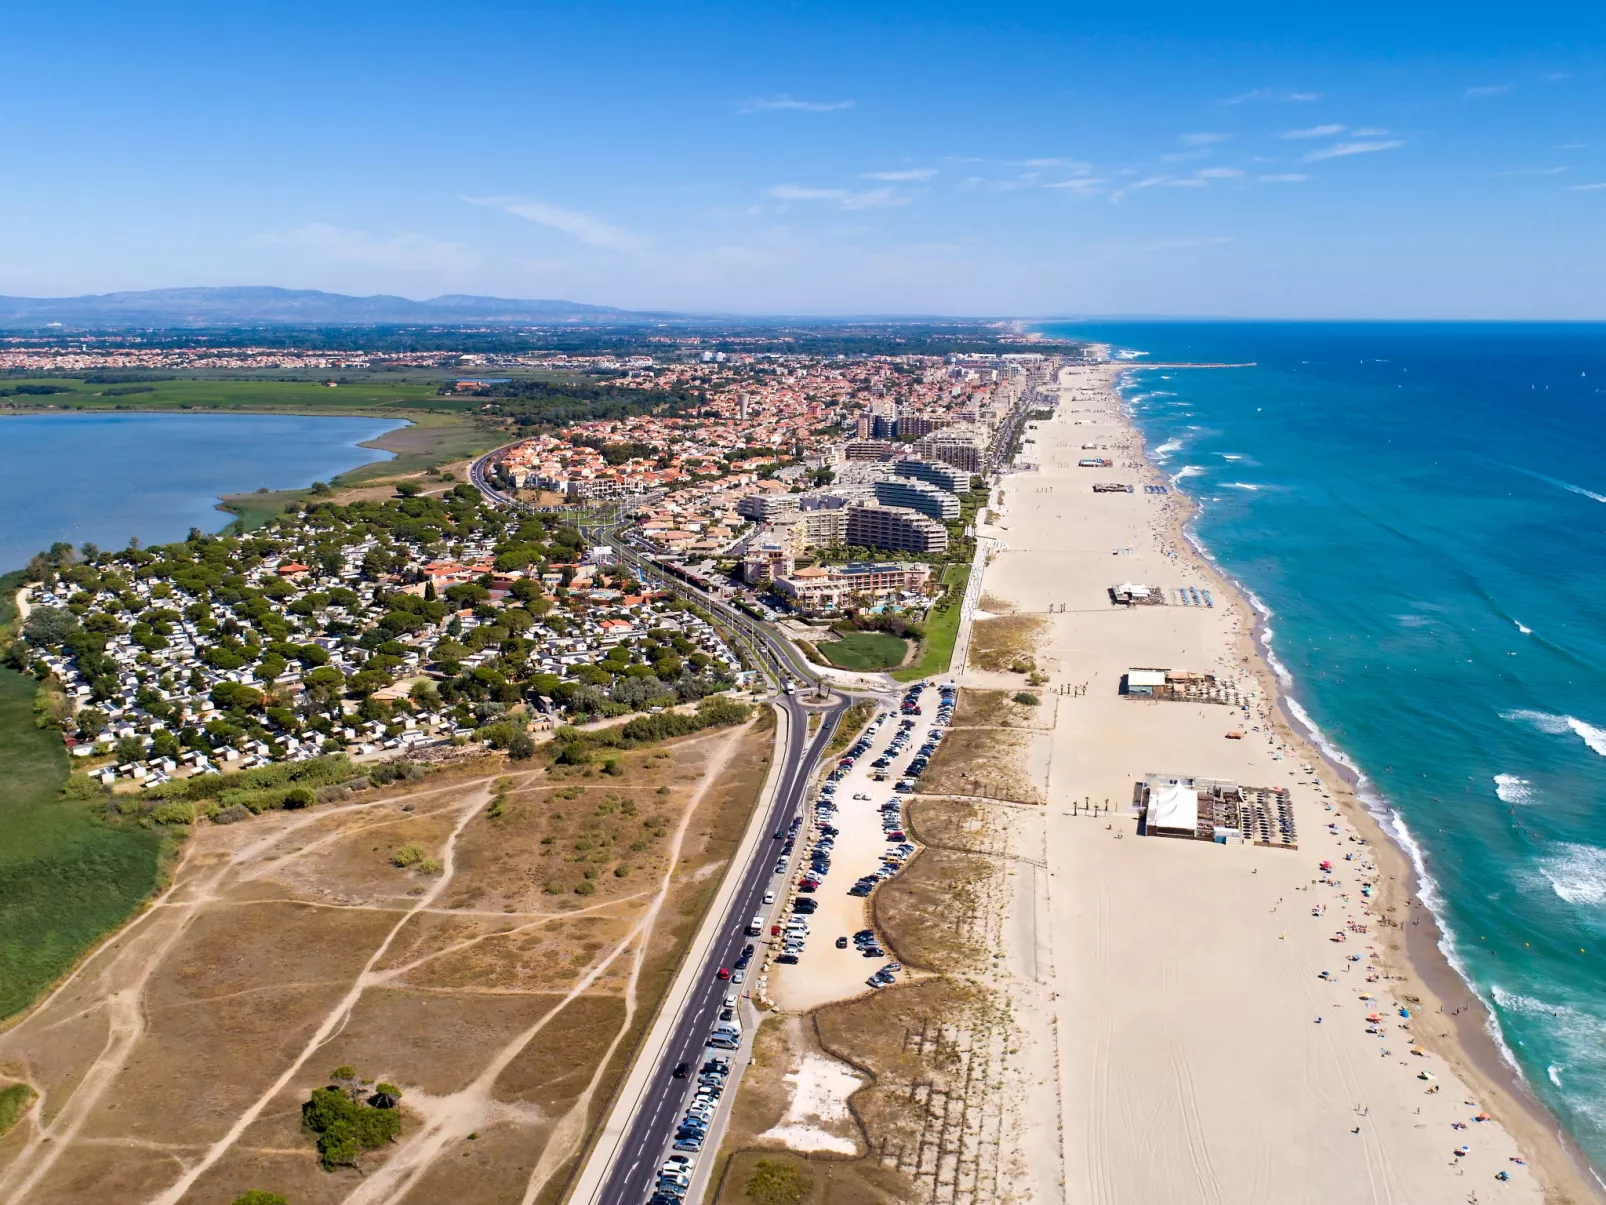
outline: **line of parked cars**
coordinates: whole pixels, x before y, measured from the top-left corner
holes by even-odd
[[[654,1191],[648,1200],[648,1205],[680,1205],[689,1191],[698,1156],[703,1148],[730,1071],[729,1059],[714,1055],[704,1063],[698,1074],[695,1090],[676,1129],[672,1149],[657,1173]],[[727,997],[727,1002],[734,1006],[734,997]],[[677,1068],[677,1075],[682,1074],[682,1068]]]

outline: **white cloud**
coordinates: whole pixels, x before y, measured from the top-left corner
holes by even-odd
[[[1281,92],[1267,88],[1257,88],[1225,99],[1221,102],[1226,105],[1238,105],[1257,101],[1310,102],[1320,98],[1320,94],[1312,92]]]
[[[795,98],[789,94],[783,93],[771,97],[751,98],[739,103],[737,112],[743,114],[784,111],[820,113],[841,111],[853,108],[857,102],[851,99],[835,101],[812,101]]]
[[[1509,84],[1488,85],[1469,87],[1463,93],[1463,99],[1473,99],[1484,98],[1501,95],[1510,91],[1513,85]]]
[[[377,265],[396,269],[436,271],[476,266],[480,257],[461,243],[436,240],[419,233],[404,233],[388,238],[376,238],[365,231],[345,228],[322,222],[312,222],[286,234],[262,236],[259,242],[312,248],[332,260]]]
[[[1596,182],[1592,183],[1571,186],[1571,190],[1576,191],[1593,191],[1606,190],[1606,182]]]
[[[1258,177],[1259,181],[1265,183],[1294,183],[1307,181],[1310,177],[1304,173],[1276,173],[1274,174],[1265,174]]]
[[[1304,157],[1305,162],[1314,162],[1334,158],[1379,152],[1396,149],[1404,145],[1404,141],[1395,139],[1380,141],[1352,141],[1337,143],[1321,150],[1311,152]]]
[[[1194,177],[1169,179],[1164,182],[1164,186],[1180,188],[1200,188],[1207,187],[1207,181],[1196,176]]]
[[[1050,182],[1043,185],[1044,188],[1068,191],[1078,193],[1088,193],[1095,192],[1106,183],[1105,179],[1092,177],[1076,177],[1069,179]]]
[[[562,208],[541,202],[502,197],[463,197],[470,203],[500,210],[523,219],[561,231],[588,245],[615,251],[637,251],[646,247],[646,240],[587,213]]]
[[[1149,251],[1192,249],[1220,246],[1228,244],[1232,241],[1230,237],[1222,236],[1165,240],[1150,244],[1145,249]]]
[[[1239,169],[1230,167],[1212,167],[1199,170],[1195,175],[1200,179],[1229,179],[1242,176],[1243,172]]]
[[[1211,145],[1229,140],[1232,136],[1230,134],[1214,132],[1183,134],[1180,140],[1186,145],[1198,147]]]
[[[927,181],[935,177],[938,173],[936,169],[922,168],[863,173],[862,178],[867,179],[892,182],[910,182]]]
[[[1554,167],[1519,169],[1513,169],[1492,173],[1497,177],[1550,176],[1562,174],[1571,169],[1565,166],[1552,166]]]
[[[852,211],[903,206],[910,203],[910,198],[895,193],[889,188],[880,188],[862,192],[849,194],[841,203],[841,209]]]
[[[768,191],[770,196],[783,200],[840,200],[848,195],[847,190],[839,189],[807,188],[789,184],[782,184],[771,187]]]
[[[1343,133],[1347,128],[1344,124],[1333,123],[1313,126],[1306,128],[1283,131],[1277,136],[1284,139],[1298,139],[1327,138]]]
[[[1367,127],[1355,129],[1351,133],[1352,137],[1365,138],[1380,137],[1384,137],[1388,135],[1389,131],[1383,128]]]
[[[794,184],[782,184],[771,187],[767,192],[771,197],[785,201],[821,201],[834,202],[837,208],[847,211],[859,211],[871,209],[897,207],[909,204],[910,198],[894,193],[892,189],[886,187],[857,192],[835,188],[815,188],[799,186]]]

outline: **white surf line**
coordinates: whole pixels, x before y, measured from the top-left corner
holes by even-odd
[[[368,978],[395,938],[416,912],[434,902],[450,883],[455,871],[455,844],[462,831],[482,807],[489,792],[481,786],[448,838],[445,847],[443,873],[432,889],[419,898],[418,904],[396,923],[366,963],[347,994],[326,1016],[319,1028],[294,1061],[254,1103],[241,1115],[224,1135],[210,1146],[205,1155],[165,1191],[150,1199],[150,1205],[176,1205],[202,1175],[222,1157],[280,1092],[285,1088],[309,1058],[342,1026],[368,986]]]

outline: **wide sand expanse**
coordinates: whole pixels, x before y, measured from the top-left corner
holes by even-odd
[[[1041,1189],[1061,1176],[1067,1202],[1490,1202],[1586,1199],[1591,1194],[1538,1115],[1469,1063],[1435,997],[1397,956],[1409,882],[1341,781],[1288,731],[1275,707],[1274,684],[1251,645],[1249,607],[1178,538],[1183,504],[1149,465],[1111,390],[1113,368],[1066,368],[1057,416],[1036,426],[1018,460],[1037,466],[1006,477],[988,534],[1006,544],[985,571],[985,606],[1041,615],[1035,655],[1058,707],[1046,767],[1046,884],[1031,922],[1010,925],[1010,941],[1033,943],[1037,974],[1052,986],[1064,1167],[1034,1169]],[[1292,790],[1298,850],[1141,836],[1131,808],[1134,783],[1151,773],[1205,777]],[[1121,697],[1121,675],[1137,667],[1213,673],[1239,694],[1240,706]],[[1116,607],[1107,588],[1130,581],[1167,590],[1167,606]],[[971,669],[960,680],[972,686],[1004,686],[1019,676]],[[1174,589],[1208,589],[1214,605],[1178,605]],[[1132,482],[1134,493],[1093,493],[1094,482]],[[1077,468],[1082,457],[1109,458],[1111,467]],[[1087,816],[1084,800],[1111,810]]]

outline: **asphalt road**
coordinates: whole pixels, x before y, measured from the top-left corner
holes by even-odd
[[[771,836],[757,845],[721,925],[720,934],[710,946],[700,972],[702,984],[689,995],[664,1053],[663,1062],[643,1096],[598,1200],[608,1205],[643,1203],[652,1195],[659,1166],[677,1126],[692,1080],[675,1079],[671,1073],[679,1062],[688,1062],[694,1072],[710,1054],[728,1052],[707,1050],[703,1043],[712,1029],[726,994],[742,990],[716,977],[719,969],[731,967],[746,943],[761,944],[769,935],[753,939],[744,932],[750,917],[770,910],[761,902],[767,889],[782,893],[788,878],[772,873],[782,842],[772,837],[800,815],[811,772],[832,737],[847,701],[838,696],[828,708],[808,708],[789,696],[779,701],[792,719],[780,786],[773,800],[767,822]],[[711,1131],[700,1159],[714,1158],[721,1136]],[[821,714],[824,718],[813,740],[808,739],[808,715]],[[753,968],[763,961],[755,954]]]

